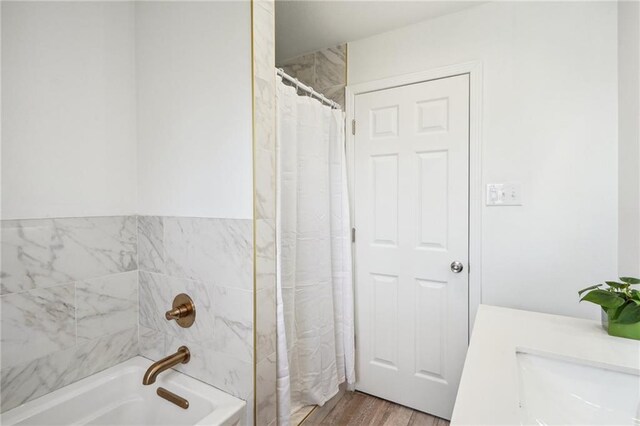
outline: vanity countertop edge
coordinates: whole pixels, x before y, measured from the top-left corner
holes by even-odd
[[[450,425],[490,424],[495,425],[502,424],[509,425],[520,424],[517,351],[577,362],[588,365],[611,367],[622,371],[637,372],[640,368],[640,341],[609,336],[598,321],[485,305],[481,305],[478,310]]]

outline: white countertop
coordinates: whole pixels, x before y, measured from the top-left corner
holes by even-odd
[[[519,413],[518,370],[516,352],[547,355],[560,359],[572,360],[589,365],[614,367],[618,370],[637,374],[640,367],[640,341],[609,336],[597,321],[481,305],[477,315],[452,417],[451,424],[505,424],[514,425],[520,423]]]

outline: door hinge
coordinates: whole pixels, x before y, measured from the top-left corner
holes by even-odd
[[[351,242],[354,243],[355,243],[356,237],[356,230],[354,226],[351,230]]]
[[[351,127],[352,135],[354,135],[356,134],[356,121],[357,120],[353,119],[351,124],[353,125]]]

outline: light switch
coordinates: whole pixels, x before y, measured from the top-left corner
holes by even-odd
[[[522,205],[522,187],[521,183],[515,182],[509,182],[511,183],[487,184],[486,201],[486,206],[518,206]]]

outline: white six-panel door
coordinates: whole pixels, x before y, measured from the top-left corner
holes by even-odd
[[[354,208],[357,237],[355,245],[357,336],[357,389],[446,419],[450,419],[467,348],[468,336],[468,198],[469,144],[469,78],[467,74],[363,94],[355,96],[356,133],[355,137]],[[458,261],[465,268],[459,273],[452,272],[451,263]]]

